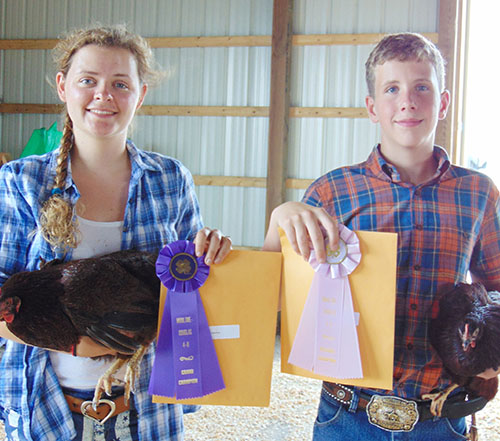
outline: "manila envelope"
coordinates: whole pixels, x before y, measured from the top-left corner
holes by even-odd
[[[357,328],[363,372],[363,379],[339,379],[319,375],[288,363],[288,359],[314,273],[313,267],[300,256],[294,252],[283,231],[280,230],[283,257],[281,331],[281,372],[334,382],[369,388],[392,389],[394,346],[396,269],[397,257],[397,234],[363,231],[355,231],[360,241],[361,258],[360,265],[348,276],[353,298],[354,311],[360,313],[359,324]]]
[[[182,400],[154,395],[153,402],[160,403],[172,403],[267,407],[270,401],[271,381],[277,319],[277,309],[280,286],[282,254],[275,252],[232,250],[222,263],[210,266],[210,274],[204,285],[199,289],[212,335],[215,347],[226,388],[203,397]],[[166,289],[162,284],[159,324],[166,296]]]

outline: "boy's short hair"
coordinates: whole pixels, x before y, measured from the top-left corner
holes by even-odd
[[[374,97],[375,70],[376,66],[395,59],[399,61],[415,60],[420,61],[426,59],[434,66],[437,75],[440,92],[444,91],[445,83],[445,62],[438,48],[429,40],[420,34],[414,33],[400,33],[396,34],[388,34],[377,44],[370,54],[365,64],[366,76],[366,81],[369,95]]]

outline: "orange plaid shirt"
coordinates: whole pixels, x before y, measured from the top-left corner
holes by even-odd
[[[418,185],[402,182],[396,168],[386,162],[376,147],[366,161],[360,164],[338,168],[317,179],[306,191],[302,202],[316,206],[322,206],[328,213],[350,229],[398,233],[396,318],[393,392],[380,391],[408,398],[417,398],[434,389],[442,389],[449,385],[439,358],[429,342],[428,331],[430,320],[437,311],[435,297],[444,286],[466,281],[468,271],[482,282],[500,282],[500,202],[498,190],[488,177],[475,171],[451,165],[446,153],[441,147],[435,147],[434,153],[438,166],[435,176],[427,183]]]

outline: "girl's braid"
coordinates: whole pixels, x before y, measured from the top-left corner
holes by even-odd
[[[57,160],[56,174],[51,195],[47,201],[43,204],[40,217],[41,229],[43,236],[52,247],[65,250],[76,247],[78,240],[78,232],[76,222],[74,218],[74,207],[62,196],[67,176],[67,171],[70,151],[73,146],[73,137],[72,122],[68,114],[66,113],[65,121],[59,154]]]

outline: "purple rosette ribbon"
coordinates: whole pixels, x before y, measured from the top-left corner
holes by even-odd
[[[196,257],[194,244],[188,241],[180,240],[167,245],[160,251],[156,264],[156,272],[162,283],[168,289],[157,344],[156,355],[149,386],[149,394],[184,399],[201,397],[225,388],[224,382],[215,350],[203,305],[198,289],[204,284],[209,275],[209,266],[204,263],[204,256]]]
[[[348,276],[353,272],[360,262],[361,256],[359,241],[356,234],[343,225],[339,225],[339,234],[340,238],[338,250],[332,251],[327,245],[327,262],[323,264],[318,262],[314,250],[311,254],[309,261],[315,272],[288,360],[289,363],[320,375],[342,379],[363,377],[358,337],[356,327],[356,322]]]

